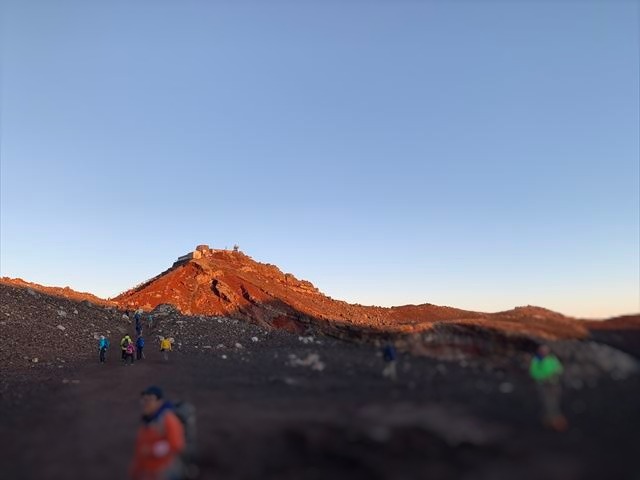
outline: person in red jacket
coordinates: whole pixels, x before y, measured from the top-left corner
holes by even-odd
[[[174,480],[181,479],[183,468],[181,460],[181,454],[185,447],[185,435],[182,423],[173,411],[170,403],[164,400],[162,390],[158,387],[152,386],[141,392],[142,424],[137,435],[134,457],[129,474],[133,480]]]

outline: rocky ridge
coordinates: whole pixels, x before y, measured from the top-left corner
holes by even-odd
[[[429,304],[409,305],[388,308],[353,304],[331,298],[318,290],[312,283],[283,272],[274,265],[257,262],[240,251],[217,250],[201,244],[195,251],[181,257],[167,270],[112,299],[102,299],[90,294],[75,292],[68,288],[45,287],[16,279],[1,278],[0,283],[26,289],[31,294],[44,293],[63,298],[98,305],[115,311],[141,308],[146,311],[151,311],[161,305],[171,305],[183,316],[223,317],[246,321],[266,329],[279,329],[302,335],[309,333],[321,333],[343,338],[359,338],[418,334],[443,324],[464,326],[472,331],[497,332],[516,338],[533,338],[549,340],[588,338],[595,330],[611,338],[605,326],[616,328],[624,323],[625,330],[640,325],[640,316],[623,317],[605,322],[592,322],[579,320],[539,307],[528,306],[497,313],[485,313]]]

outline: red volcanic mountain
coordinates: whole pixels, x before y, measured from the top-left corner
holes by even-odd
[[[460,324],[492,329],[505,333],[554,339],[587,337],[590,331],[616,326],[620,323],[638,325],[638,317],[626,317],[603,323],[577,320],[543,308],[529,306],[498,313],[483,313],[429,304],[400,306],[390,308],[356,305],[333,299],[323,294],[308,281],[300,280],[270,264],[259,263],[240,251],[210,249],[207,245],[201,245],[192,252],[179,258],[170,268],[153,278],[107,301],[90,294],[76,292],[68,288],[45,287],[18,279],[1,278],[0,282],[78,301],[88,301],[95,304],[126,309],[141,308],[149,311],[162,304],[172,304],[184,315],[228,316],[271,327],[302,333],[310,329],[336,335],[358,336],[367,333],[408,333],[426,330],[437,324],[446,323]]]
[[[284,273],[274,265],[259,263],[239,251],[216,250],[202,244],[193,252],[178,259],[171,268],[150,280],[114,298],[113,302],[124,308],[140,307],[148,311],[161,304],[172,304],[184,314],[199,315],[228,316],[245,319],[259,324],[299,332],[312,328],[331,333],[362,331],[398,333],[425,330],[437,322],[450,322],[477,325],[515,333],[530,334],[548,338],[583,338],[589,333],[581,322],[539,307],[523,307],[501,313],[489,314],[427,304],[386,308],[351,304],[333,299],[323,294],[308,281],[299,280],[289,273]]]

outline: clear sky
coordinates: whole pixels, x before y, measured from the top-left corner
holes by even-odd
[[[639,1],[292,1],[286,2],[2,0],[1,17],[1,274],[111,296],[157,273],[201,242],[220,248],[238,243],[245,253],[309,280],[332,297],[367,304],[387,305],[428,302],[491,312],[531,303],[578,316],[597,317],[640,311]]]

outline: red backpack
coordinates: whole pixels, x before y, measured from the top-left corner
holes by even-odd
[[[134,352],[134,347],[132,343],[130,341],[126,347],[125,351],[127,355],[128,354],[133,354]]]

